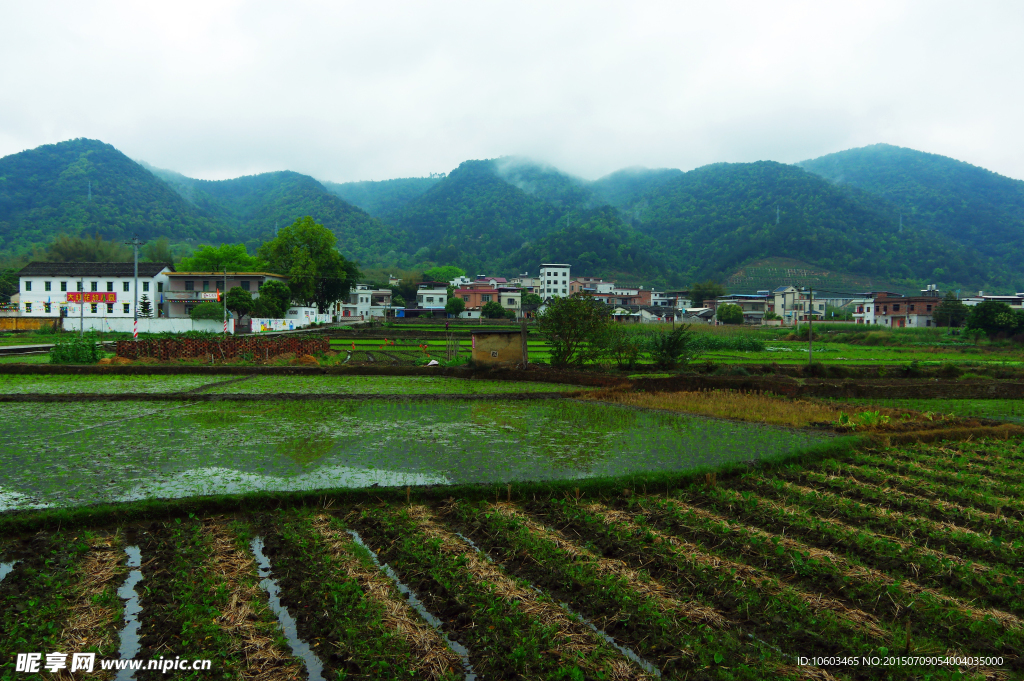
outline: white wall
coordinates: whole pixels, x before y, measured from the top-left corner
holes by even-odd
[[[221,333],[224,328],[223,322],[215,320],[198,320],[194,321],[188,318],[152,318],[138,320],[138,333],[182,333],[190,331],[197,331]],[[84,331],[119,332],[133,333],[133,318],[95,317],[85,316],[84,321]],[[64,317],[63,322],[63,328],[67,331],[78,331],[80,319],[76,317]],[[228,333],[234,333],[235,321],[228,318]]]

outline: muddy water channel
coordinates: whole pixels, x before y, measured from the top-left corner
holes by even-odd
[[[349,402],[88,403],[7,405],[0,429],[0,510],[256,491],[582,478],[645,471],[678,470],[764,456],[809,446],[826,437],[821,434],[567,400],[485,401],[396,401],[374,399]]]

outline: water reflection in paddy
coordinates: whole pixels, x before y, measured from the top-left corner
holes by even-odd
[[[676,470],[755,458],[808,446],[823,439],[821,434],[567,400],[472,402],[366,400],[359,402],[245,402],[188,404],[96,403],[10,405],[0,431],[0,509],[77,505],[96,502],[256,491],[577,478],[643,471]]]

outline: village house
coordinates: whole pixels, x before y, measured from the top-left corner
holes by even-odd
[[[762,324],[765,312],[774,311],[774,300],[769,291],[765,290],[752,294],[732,294],[718,297],[714,302],[716,308],[724,304],[733,304],[739,306],[743,313],[743,324]]]
[[[558,297],[569,296],[570,269],[570,264],[560,263],[541,263],[540,268],[540,285],[536,293],[544,299]]]
[[[977,295],[963,298],[961,302],[970,307],[975,306],[983,302],[992,301],[1005,303],[1015,310],[1019,310],[1024,309],[1024,293],[1018,293],[1014,295],[984,295],[983,291],[979,291]]]
[[[350,291],[347,301],[337,301],[334,306],[334,314],[338,317],[358,317],[364,319],[372,317],[383,317],[388,316],[392,307],[392,291],[388,289],[375,289],[366,284],[358,284]]]
[[[135,267],[133,263],[81,262],[65,263],[31,262],[19,272],[19,292],[12,297],[9,314],[37,317],[87,317],[134,318],[136,293],[141,307],[143,296],[148,300],[152,317],[168,316],[169,312],[164,297],[169,286],[169,277],[173,272],[173,265],[161,263],[138,263],[138,291],[135,290]],[[80,309],[84,300],[84,310]]]
[[[918,328],[936,326],[933,316],[935,310],[942,301],[941,294],[935,285],[930,285],[917,296],[906,297],[896,293],[884,292],[875,295],[872,304],[872,312],[864,314],[865,324],[877,324],[891,328]]]
[[[783,325],[794,325],[799,322],[814,321],[820,321],[824,318],[827,302],[818,296],[812,296],[811,292],[804,288],[800,289],[790,285],[777,287],[772,293],[774,299],[773,312],[781,317]]]
[[[222,272],[171,272],[167,274],[168,283],[167,290],[163,292],[162,302],[166,304],[168,316],[174,318],[188,318],[195,306],[204,302],[217,302],[220,295],[233,288],[239,287],[248,292],[255,298],[259,298],[259,288],[268,281],[276,281],[287,284],[289,276],[263,272]]]

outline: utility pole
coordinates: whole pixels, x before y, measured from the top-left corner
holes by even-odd
[[[85,304],[84,295],[85,291],[84,286],[84,276],[82,276],[80,280],[79,290],[80,322],[80,338],[82,338],[84,331],[84,302]]]
[[[227,320],[227,309],[226,304],[227,284],[226,267],[225,265],[224,272],[223,315],[224,320],[223,335],[223,340],[226,340]]]
[[[808,318],[809,354],[809,366],[813,364],[813,286],[809,290],[809,298],[810,314]]]
[[[145,243],[139,240],[137,235],[133,235],[132,241],[124,243],[133,246],[134,253],[134,289],[133,320],[133,340],[137,341],[138,331],[137,332],[138,310],[138,248]]]

